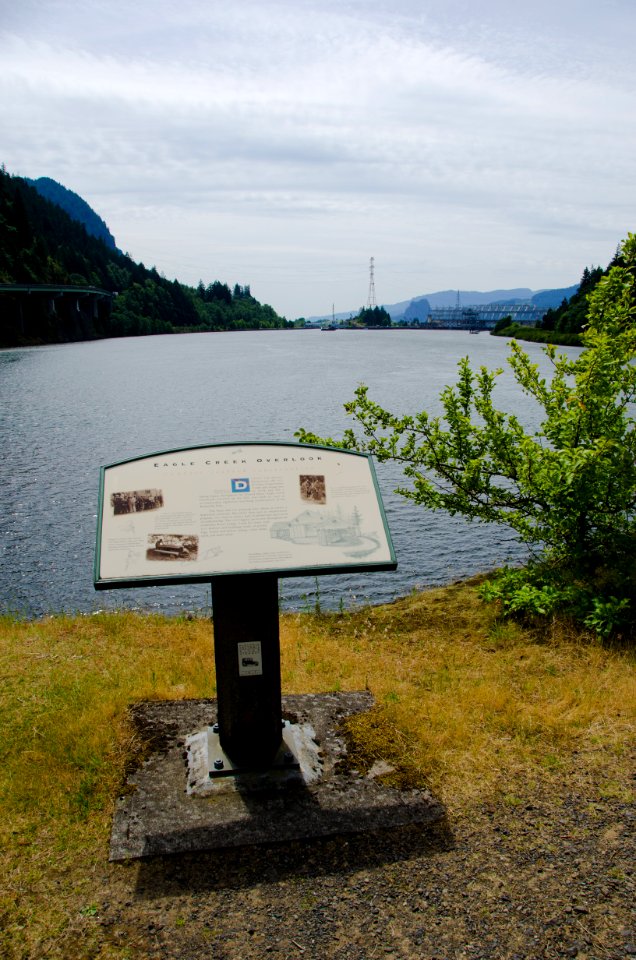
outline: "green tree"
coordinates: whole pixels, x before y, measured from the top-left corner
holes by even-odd
[[[369,307],[361,309],[356,320],[360,323],[367,327],[378,326],[391,326],[391,317],[385,307],[377,307]]]
[[[568,300],[564,299],[558,308],[548,310],[540,324],[540,328],[546,330],[553,330],[559,333],[581,333],[586,323],[588,306],[588,297],[604,274],[602,268],[594,267],[590,270],[587,266],[583,272],[579,286],[575,294]]]
[[[508,328],[512,323],[512,316],[509,314],[505,316],[500,318],[495,324],[493,328],[493,333],[498,333]]]
[[[634,629],[636,518],[636,438],[633,403],[636,399],[636,235],[630,234],[622,246],[622,265],[613,266],[590,292],[583,351],[573,360],[548,345],[545,350],[553,365],[553,377],[546,381],[516,341],[512,341],[509,364],[522,391],[538,403],[544,414],[539,430],[528,433],[516,417],[496,408],[492,394],[499,371],[473,370],[467,357],[460,362],[458,382],[442,391],[443,416],[431,417],[427,412],[397,417],[372,401],[364,384],[345,407],[361,430],[349,429],[338,443],[301,430],[297,435],[302,441],[326,443],[371,452],[379,461],[398,460],[412,485],[398,489],[401,494],[423,506],[511,527],[536,553],[523,571],[505,571],[485,589],[485,597],[499,600],[507,612],[546,614],[561,610],[604,634],[619,626]]]

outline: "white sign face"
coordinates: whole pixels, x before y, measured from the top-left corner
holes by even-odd
[[[290,575],[393,568],[397,567],[371,460],[365,455],[330,448],[293,444],[247,444],[198,447],[143,457],[102,468],[95,575],[96,588],[209,579],[213,576],[235,573],[273,572]]]
[[[261,643],[260,641],[249,641],[247,642],[239,642],[237,645],[238,654],[239,676],[259,676],[263,674]]]

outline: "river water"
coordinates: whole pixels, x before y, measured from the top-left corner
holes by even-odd
[[[397,413],[439,410],[439,392],[455,379],[458,360],[468,354],[476,366],[505,367],[510,345],[504,339],[452,331],[399,331],[279,331],[178,335],[121,339],[0,351],[0,609],[31,617],[53,612],[139,607],[173,614],[210,607],[210,585],[198,584],[95,592],[92,579],[100,466],[164,450],[227,442],[292,441],[299,426],[336,437],[350,422],[342,407],[361,381],[369,385],[371,398]],[[398,561],[397,572],[281,579],[281,606],[289,610],[311,607],[339,608],[386,601],[422,587],[443,584],[525,556],[506,528],[474,524],[417,507],[393,492],[401,477],[395,464],[375,464]],[[538,415],[506,369],[497,386],[498,404],[532,426]],[[538,345],[526,344],[527,351],[549,376],[549,363]]]

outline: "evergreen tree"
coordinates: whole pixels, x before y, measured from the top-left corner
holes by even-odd
[[[555,309],[549,309],[545,315],[540,325],[541,329],[554,331],[560,333],[573,333],[578,334],[582,332],[586,322],[588,297],[605,273],[600,267],[589,268],[585,267],[576,293],[568,300],[564,299],[559,307]]]
[[[383,327],[391,325],[391,317],[384,307],[376,307],[371,308],[369,307],[361,309],[356,319],[360,323],[365,326],[370,327],[376,326]]]

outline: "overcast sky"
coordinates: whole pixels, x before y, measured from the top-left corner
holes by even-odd
[[[500,0],[41,0],[0,0],[0,160],[13,175],[51,177],[81,195],[106,221],[119,246],[137,260],[185,283],[220,281],[251,285],[253,295],[290,318],[357,309],[368,301],[370,256],[375,258],[376,301],[387,304],[443,289],[548,288],[576,284],[585,265],[606,265],[626,232],[636,230],[636,3],[632,0],[535,0],[529,5]]]

